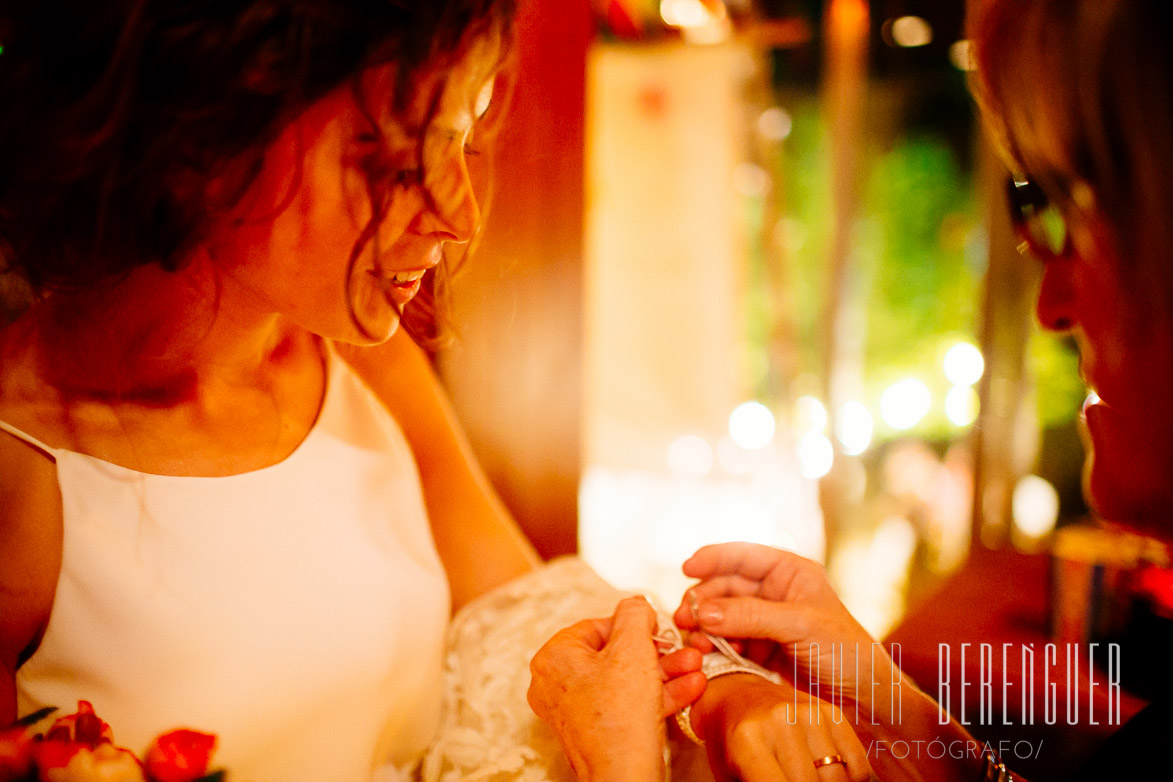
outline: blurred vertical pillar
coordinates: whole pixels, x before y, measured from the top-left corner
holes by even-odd
[[[586,355],[584,452],[589,466],[664,472],[669,445],[682,434],[699,434],[715,442],[726,431],[729,414],[748,394],[741,362],[745,342],[744,305],[745,238],[733,185],[735,168],[746,159],[742,93],[753,59],[741,45],[698,45],[668,43],[655,45],[601,44],[593,49],[590,61],[588,195],[585,351]]]
[[[860,201],[861,151],[864,145],[869,25],[869,9],[865,0],[828,0],[824,19],[826,54],[823,101],[830,131],[831,223],[830,251],[827,260],[821,331],[823,342],[822,371],[822,393],[832,420],[849,395],[852,384],[860,372],[859,341],[849,338],[845,331],[850,322],[850,277],[852,262],[852,232]],[[833,542],[844,521],[848,493],[842,485],[847,473],[842,454],[836,453],[835,466],[820,484],[820,493],[829,541]]]
[[[730,413],[747,398],[745,288],[748,228],[744,193],[738,190],[739,173],[747,178],[746,86],[755,69],[753,54],[742,42],[702,45],[679,42],[598,44],[592,50],[588,67],[586,288],[585,292],[584,469],[579,540],[583,557],[605,578],[622,587],[648,590],[669,602],[687,586],[679,565],[698,547],[754,516],[753,503],[720,464],[721,442],[728,439]],[[790,507],[797,519],[807,508]]]
[[[577,492],[580,456],[583,235],[583,155],[586,52],[593,32],[589,0],[520,0],[516,30],[517,77],[511,106],[497,145],[491,203],[480,248],[453,283],[458,341],[438,358],[441,374],[481,462],[501,496],[544,557],[575,551],[577,543]]]
[[[979,385],[980,411],[974,430],[974,500],[973,517],[976,536],[984,546],[996,548],[1006,544],[1010,534],[1013,489],[1018,479],[1032,468],[1038,452],[1040,436],[1028,358],[1034,308],[1040,277],[1040,265],[1023,258],[1017,251],[1005,196],[1006,168],[996,156],[984,136],[979,142],[978,186],[985,206],[989,240],[989,252],[981,330],[981,350],[986,359],[986,370]]]

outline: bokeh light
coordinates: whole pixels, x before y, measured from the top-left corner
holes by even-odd
[[[711,20],[710,12],[700,0],[661,0],[660,7],[660,13],[663,20],[667,25],[681,28],[700,27],[708,24]]]
[[[1054,530],[1059,514],[1059,495],[1055,488],[1045,479],[1035,475],[1027,475],[1020,479],[1015,486],[1012,497],[1012,516],[1015,527],[1018,531],[1029,538],[1040,538]]]
[[[794,430],[800,434],[810,432],[824,432],[827,426],[828,414],[825,405],[818,399],[812,396],[804,395],[796,399],[794,405],[793,422]]]
[[[782,141],[790,135],[793,124],[790,114],[780,107],[774,106],[763,111],[758,120],[758,129],[763,138],[772,141]]]
[[[769,173],[761,166],[751,163],[744,163],[736,167],[733,173],[734,187],[740,194],[751,197],[763,197],[769,192],[771,181]]]
[[[903,430],[911,428],[921,421],[928,412],[932,403],[931,392],[923,382],[915,379],[907,379],[891,385],[882,395],[880,406],[881,417],[892,429]]]
[[[874,430],[874,422],[871,414],[863,403],[856,401],[849,401],[841,407],[836,417],[835,433],[846,455],[857,455],[863,453],[870,445]]]
[[[800,475],[809,479],[817,479],[827,474],[833,465],[834,453],[833,447],[829,439],[823,434],[816,432],[811,432],[802,436],[797,446],[797,458]]]
[[[768,408],[757,402],[747,402],[740,405],[731,413],[728,423],[730,436],[737,445],[748,450],[756,450],[764,447],[772,441],[776,430],[775,418]]]
[[[968,342],[963,341],[955,344],[946,352],[943,362],[943,369],[946,376],[953,385],[973,385],[980,379],[984,371],[984,358],[979,348]]]
[[[933,29],[929,22],[922,17],[914,16],[904,16],[891,20],[890,24],[885,25],[892,44],[896,46],[907,48],[925,46],[933,41]]]
[[[955,41],[949,48],[949,58],[953,65],[960,70],[965,71],[971,71],[975,70],[976,66],[971,42],[966,39]]]
[[[945,400],[945,410],[947,418],[956,426],[963,427],[970,425],[976,420],[979,409],[979,396],[972,386],[966,385],[955,385],[947,394]]]

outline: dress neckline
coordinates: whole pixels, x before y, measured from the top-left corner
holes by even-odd
[[[246,471],[221,475],[185,475],[138,470],[100,457],[66,448],[53,447],[10,424],[0,421],[0,430],[5,431],[42,452],[60,466],[62,460],[76,460],[98,466],[104,471],[122,473],[129,476],[140,476],[153,479],[185,481],[232,479],[258,475],[287,464],[299,456],[315,436],[324,418],[336,384],[335,373],[343,362],[334,352],[328,340],[314,337],[319,346],[324,373],[324,386],[314,419],[301,440],[291,451],[278,461]]]

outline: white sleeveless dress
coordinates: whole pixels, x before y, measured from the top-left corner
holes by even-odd
[[[75,452],[50,448],[7,424],[0,426],[55,459],[63,504],[63,563],[45,638],[16,674],[19,715],[51,704],[71,713],[78,699],[87,699],[112,727],[116,743],[142,753],[157,733],[183,726],[219,735],[215,766],[229,769],[233,782],[360,782],[385,763],[408,767],[420,758],[438,727],[442,691],[441,670],[449,603],[447,581],[432,539],[414,459],[397,424],[345,362],[331,354],[325,395],[319,416],[304,441],[280,464],[229,477],[177,477],[142,473]]]

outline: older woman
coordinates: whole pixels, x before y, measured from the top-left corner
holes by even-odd
[[[1166,40],[1168,5],[1158,0],[971,0],[970,25],[978,66],[975,89],[985,120],[1012,173],[1008,183],[1012,215],[1021,237],[1020,249],[1044,265],[1036,312],[1043,327],[1071,335],[1080,347],[1082,375],[1099,399],[1084,411],[1091,448],[1086,474],[1086,494],[1100,515],[1173,540],[1173,378],[1173,174],[1173,56]],[[868,649],[871,641],[834,595],[819,567],[790,554],[761,547],[734,545],[702,549],[685,566],[685,572],[704,581],[696,590],[700,628],[729,636],[767,639],[802,651],[814,643]],[[960,724],[937,725],[937,705],[927,696],[904,687],[903,713],[895,716],[884,699],[887,687],[873,691],[867,678],[842,683],[849,698],[875,709],[876,722],[860,722],[859,731],[883,740],[969,739]],[[1089,778],[1129,778],[1151,773],[1151,743],[1173,733],[1173,714],[1154,704],[1118,732],[1088,769]],[[974,780],[1008,774],[994,755],[934,758],[909,754],[905,762],[888,755],[870,758],[881,778]],[[811,669],[813,660],[778,649],[777,663]],[[894,670],[886,657],[876,673],[886,685]],[[695,626],[691,611],[682,606],[676,617],[682,625]]]
[[[1080,349],[1083,375],[1099,399],[1084,411],[1091,448],[1085,486],[1091,504],[1104,516],[1169,540],[1173,535],[1173,349],[1173,141],[1173,56],[1166,40],[1168,6],[1158,0],[971,0],[970,26],[978,64],[975,90],[987,125],[1011,171],[1007,191],[1022,250],[1044,265],[1036,313],[1043,327],[1073,336]],[[719,635],[775,642],[766,663],[821,678],[822,692],[840,694],[864,716],[855,727],[867,738],[887,742],[970,741],[971,737],[955,720],[940,726],[938,704],[904,680],[900,708],[894,708],[888,683],[900,675],[884,653],[871,658],[872,640],[844,608],[817,564],[785,552],[746,543],[703,548],[684,565],[686,574],[703,580],[676,615],[677,623]],[[1087,779],[1130,778],[1153,774],[1152,746],[1173,733],[1173,715],[1165,705],[1153,704],[1117,733],[1085,769]],[[995,753],[908,753],[901,759],[888,752],[868,758],[881,779],[979,780],[1012,777]],[[854,649],[867,654],[855,679]],[[832,647],[847,649],[847,659],[831,660]]]

